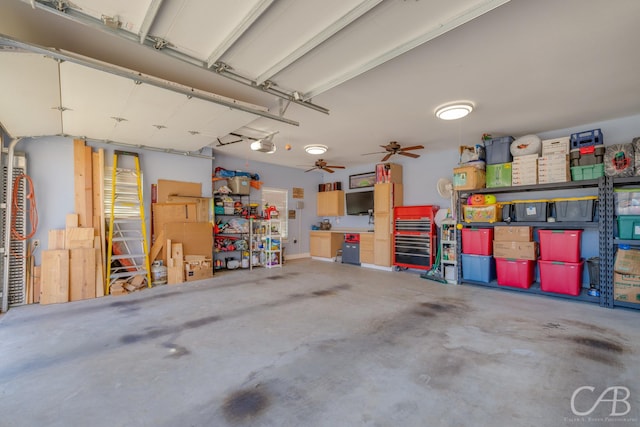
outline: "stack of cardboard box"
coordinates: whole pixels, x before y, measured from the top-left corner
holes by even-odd
[[[640,304],[640,250],[632,249],[625,249],[619,248],[616,257],[614,265],[614,300]]]

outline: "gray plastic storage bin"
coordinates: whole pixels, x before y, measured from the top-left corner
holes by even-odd
[[[579,222],[590,222],[594,220],[594,216],[597,197],[579,197],[581,198],[557,199],[553,200],[555,208],[555,217],[558,222],[574,221]]]
[[[494,138],[493,139],[485,141],[486,164],[495,164],[508,163],[514,161],[509,147],[514,140],[514,138],[510,136]]]
[[[513,201],[513,205],[515,209],[515,221],[520,222],[546,222],[549,215],[549,205],[547,200],[524,200],[522,201]]]

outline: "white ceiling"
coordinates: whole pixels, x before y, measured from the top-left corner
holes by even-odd
[[[73,134],[88,126],[94,139],[135,139],[136,143],[153,146],[158,130],[149,126],[163,118],[164,147],[187,151],[198,145],[214,144],[214,149],[243,158],[296,167],[310,166],[317,159],[303,152],[303,145],[318,143],[328,145],[329,151],[323,156],[329,163],[350,166],[373,163],[383,156],[361,156],[394,139],[405,145],[425,144],[422,155],[478,141],[483,133],[518,136],[626,116],[640,114],[640,90],[637,21],[640,11],[638,0],[510,0],[319,0],[315,1],[275,0],[154,0],[126,1],[74,0],[64,12],[58,12],[47,2],[5,0],[0,8],[0,32],[18,40],[66,50],[247,103],[269,107],[269,112],[299,123],[295,126],[264,117],[225,121],[191,140],[178,131],[204,124],[215,105],[195,99],[182,109],[183,98],[169,109],[157,107],[172,96],[147,93],[141,88],[129,102],[151,107],[135,109],[140,127],[125,133],[124,126],[100,123],[105,111],[92,112],[92,101],[101,89],[89,87],[100,78],[76,79],[80,66],[61,81],[67,85],[88,84],[74,91],[75,117],[63,123],[64,133]],[[214,137],[234,126],[236,132],[255,138],[273,134],[278,150],[273,154],[250,152],[249,141],[217,147]],[[468,117],[456,122],[441,122],[432,115],[436,106],[460,99],[472,100],[478,108]],[[0,100],[0,124],[31,107],[37,96],[20,92]],[[257,87],[268,80],[275,84],[265,91],[216,74],[221,62],[232,68],[231,75]],[[33,93],[55,95],[55,84],[39,77],[31,80]],[[117,36],[102,22],[111,23],[103,17],[116,18],[121,26]],[[160,51],[148,46],[161,39],[169,45]],[[281,99],[298,92],[301,100],[288,104]],[[0,68],[1,79],[20,77]],[[43,113],[46,120],[56,120],[49,110]],[[221,137],[223,142],[236,139]]]

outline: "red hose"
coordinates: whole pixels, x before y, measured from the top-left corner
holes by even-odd
[[[11,233],[12,237],[16,240],[27,240],[34,236],[37,229],[38,219],[35,196],[33,183],[30,177],[26,174],[22,174],[17,176],[13,184],[12,204],[13,208],[12,210]],[[26,210],[19,205],[19,200],[20,180],[25,179],[28,184],[28,192],[25,199],[25,208],[28,201],[28,214],[31,231],[28,235],[23,235],[16,229],[15,225],[17,216]]]

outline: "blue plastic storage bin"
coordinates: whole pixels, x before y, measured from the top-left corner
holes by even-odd
[[[495,260],[493,256],[489,256],[466,254],[461,254],[462,260],[462,272],[463,280],[474,281],[488,283],[496,279],[496,273]]]
[[[595,129],[587,131],[571,134],[570,139],[571,149],[575,149],[592,146],[600,145],[604,145],[603,135],[601,129]]]

